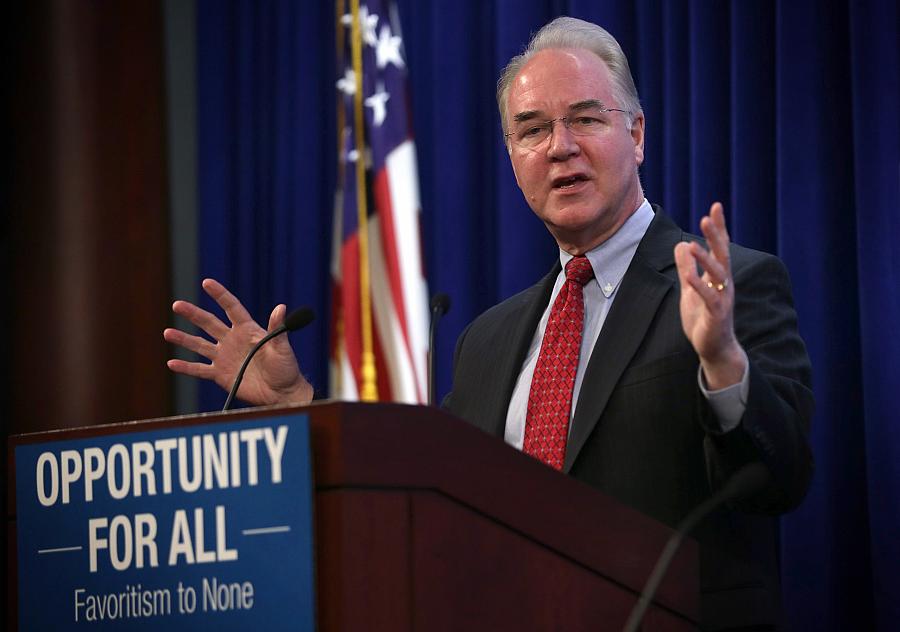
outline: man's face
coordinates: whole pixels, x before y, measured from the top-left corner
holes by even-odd
[[[553,124],[552,133],[542,144],[530,149],[519,145],[512,136],[508,148],[517,182],[531,208],[545,224],[563,249],[573,254],[580,254],[598,245],[610,237],[642,202],[643,196],[636,168],[643,162],[644,119],[638,113],[629,129],[627,116],[620,112],[609,112],[602,115],[603,125],[589,135],[575,135],[560,121]],[[550,49],[535,54],[513,80],[508,93],[506,118],[509,133],[530,122],[538,123],[564,116],[576,117],[583,113],[587,104],[599,102],[608,108],[621,108],[622,104],[614,100],[611,76],[604,62],[591,52],[580,49]]]

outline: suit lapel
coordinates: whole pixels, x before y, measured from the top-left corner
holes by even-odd
[[[481,393],[480,401],[484,403],[486,410],[483,418],[487,425],[483,430],[496,436],[503,436],[510,399],[527,353],[561,267],[558,258],[555,266],[542,280],[521,294],[512,309],[508,310],[497,328],[492,341],[496,346],[494,371],[495,379],[483,381],[485,392]]]
[[[682,236],[682,231],[656,208],[657,213],[640,244],[619,288],[619,292],[604,323],[585,372],[567,447],[564,471],[569,472],[580,451],[603,413],[613,389],[642,341],[664,297],[673,288],[675,280],[661,272],[674,265],[673,248]]]

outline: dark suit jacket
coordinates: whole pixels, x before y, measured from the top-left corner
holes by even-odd
[[[749,358],[749,400],[739,428],[727,433],[717,432],[713,412],[697,386],[698,357],[683,333],[679,313],[680,289],[672,250],[679,241],[700,239],[684,233],[657,208],[656,216],[636,251],[590,357],[572,424],[563,471],[669,525],[675,526],[690,510],[712,494],[743,464],[761,459],[772,472],[772,483],[759,495],[708,517],[694,534],[701,545],[701,603],[704,630],[779,623],[781,614],[777,559],[777,522],[770,516],[794,508],[805,496],[813,466],[806,435],[813,409],[808,356],[798,332],[788,276],[782,263],[776,257],[737,246],[730,248],[735,291],[735,331]],[[462,333],[457,344],[453,391],[444,403],[450,411],[491,434],[502,437],[509,400],[529,346],[560,268],[558,260],[553,270],[537,284],[483,313]]]

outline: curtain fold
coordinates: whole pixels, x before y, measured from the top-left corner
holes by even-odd
[[[897,404],[900,381],[900,338],[897,333],[900,316],[900,254],[896,245],[900,235],[900,219],[897,212],[900,199],[900,66],[900,10],[897,3],[867,3],[849,14],[850,82],[850,87],[854,175],[853,212],[857,219],[857,238],[854,247],[857,275],[860,328],[861,381],[863,394],[862,412],[851,432],[864,431],[866,498],[868,514],[868,550],[860,552],[863,559],[871,562],[871,578],[875,608],[873,619],[879,629],[888,629],[897,622],[900,611],[896,598],[897,570],[900,559],[900,445]]]
[[[600,23],[618,38],[630,60],[647,119],[646,158],[641,175],[647,197],[692,233],[713,200],[723,201],[734,241],[779,255],[791,271],[801,330],[813,361],[817,411],[810,436],[818,466],[810,493],[802,507],[782,520],[783,585],[788,613],[795,630],[888,629],[900,616],[900,603],[893,595],[900,580],[900,416],[897,412],[900,381],[900,261],[895,244],[900,236],[900,114],[898,9],[896,2],[811,1],[711,2],[676,0],[415,2],[398,1],[410,78],[410,102],[419,160],[424,258],[429,288],[451,294],[453,305],[438,334],[436,352],[439,395],[449,391],[454,339],[479,312],[531,284],[551,267],[557,247],[519,194],[503,145],[494,96],[496,78],[509,57],[521,51],[530,34],[555,15],[568,14]],[[277,302],[312,305],[319,316],[314,327],[293,336],[304,370],[322,392],[327,378],[328,269],[336,162],[334,9],[330,3],[200,1],[198,5],[199,190],[201,274],[222,279],[262,322]],[[225,397],[213,387],[202,393],[203,410],[216,409]]]

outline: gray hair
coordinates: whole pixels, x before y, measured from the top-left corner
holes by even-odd
[[[610,71],[613,84],[612,89],[619,106],[628,111],[627,119],[629,127],[633,121],[634,115],[642,111],[627,59],[616,39],[606,30],[595,24],[571,17],[558,17],[540,29],[532,38],[524,51],[510,60],[502,72],[497,85],[497,99],[504,133],[507,128],[506,111],[509,89],[514,79],[521,69],[537,52],[548,49],[585,49],[597,55],[606,65]]]

